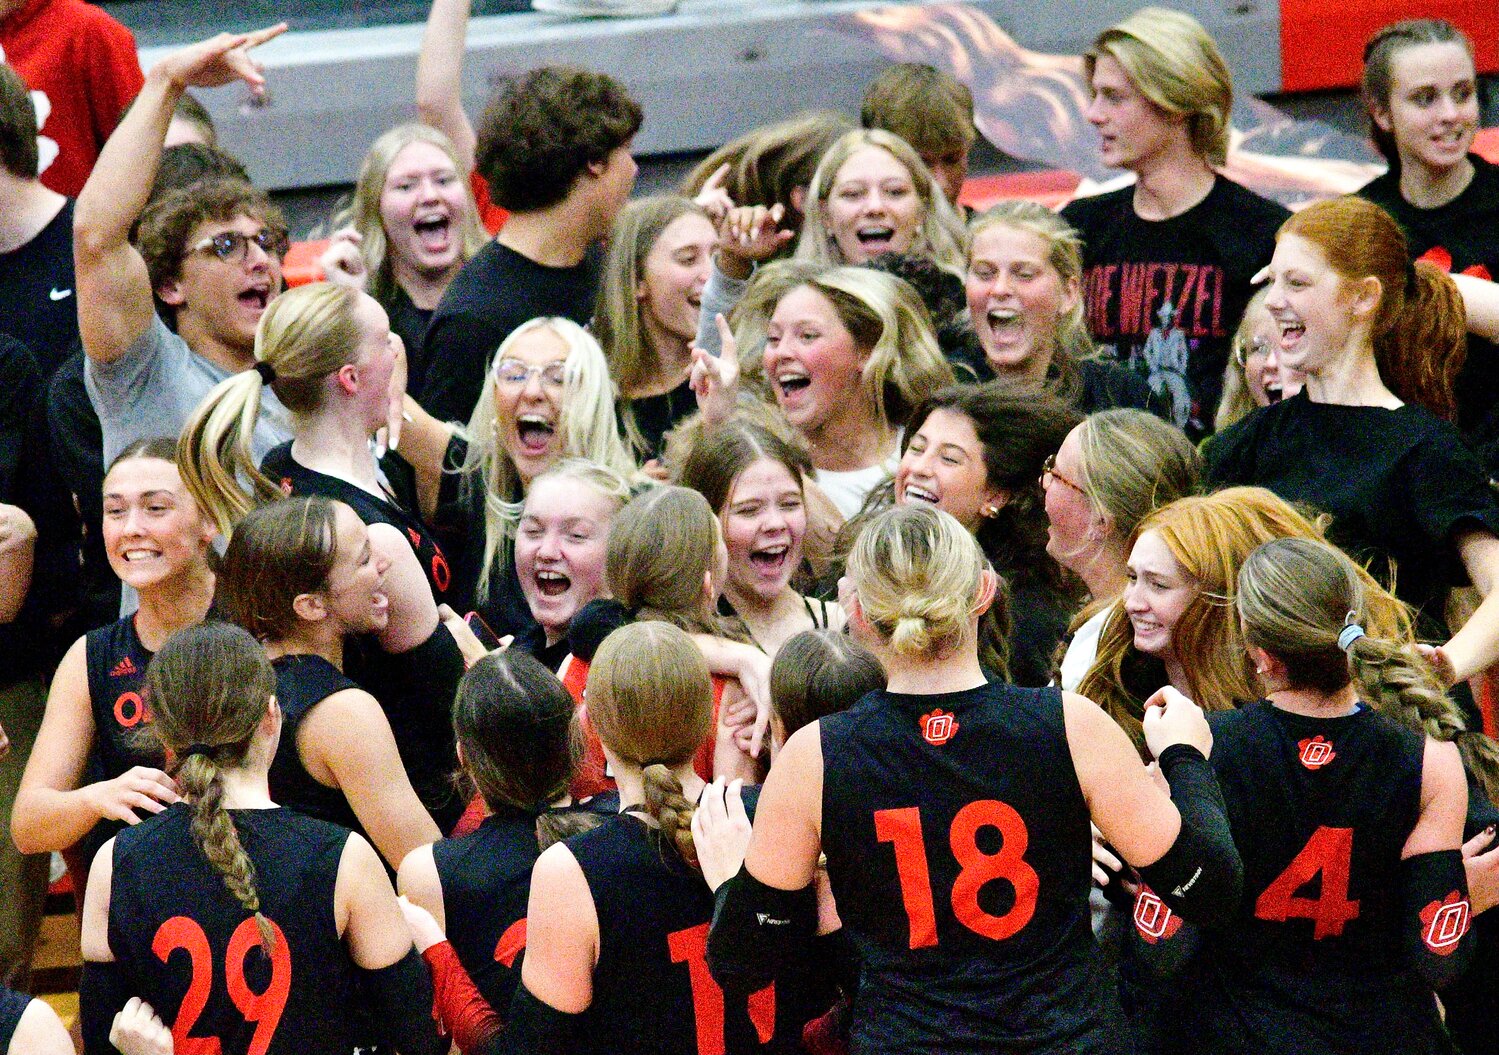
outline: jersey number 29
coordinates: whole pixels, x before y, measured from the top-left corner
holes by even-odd
[[[224,966],[225,982],[231,1001],[248,1022],[256,1023],[247,1055],[265,1055],[286,1006],[291,986],[291,953],[282,930],[271,921],[274,938],[270,980],[264,992],[253,992],[245,976],[245,963],[252,950],[260,947],[260,933],[253,918],[244,920],[233,933],[228,944]],[[222,1055],[219,1037],[192,1037],[190,1033],[209,1000],[213,979],[213,955],[207,934],[198,922],[187,916],[176,916],[165,921],[158,929],[152,942],[153,953],[165,964],[178,949],[188,952],[192,973],[190,983],[172,1027],[175,1055]]]

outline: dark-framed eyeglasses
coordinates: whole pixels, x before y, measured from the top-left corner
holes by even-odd
[[[284,257],[289,247],[288,233],[283,229],[267,226],[249,236],[235,230],[224,231],[203,239],[190,248],[192,252],[207,252],[224,262],[236,261],[242,263],[248,258],[248,246],[252,242],[268,255]]]

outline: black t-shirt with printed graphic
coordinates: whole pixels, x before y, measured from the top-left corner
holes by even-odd
[[[1154,390],[1172,401],[1172,419],[1195,440],[1211,433],[1232,335],[1253,292],[1250,280],[1272,257],[1275,233],[1290,214],[1285,208],[1219,175],[1207,197],[1184,213],[1161,221],[1142,220],[1133,207],[1134,186],[1072,202],[1061,213],[1084,239],[1086,325],[1104,353],[1145,376]]]
[[[1371,181],[1357,193],[1385,209],[1405,231],[1412,259],[1426,260],[1446,271],[1492,280],[1499,279],[1499,167],[1476,155],[1469,155],[1475,174],[1467,187],[1454,200],[1435,208],[1420,208],[1407,202],[1400,192],[1398,172],[1390,172]],[[1491,475],[1499,475],[1499,347],[1487,340],[1469,336],[1467,359],[1455,383],[1460,429],[1481,454]]]

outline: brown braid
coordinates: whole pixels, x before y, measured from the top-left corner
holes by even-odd
[[[178,769],[176,779],[193,806],[194,814],[191,826],[195,841],[236,899],[255,917],[264,950],[268,955],[274,950],[274,932],[269,920],[261,913],[259,896],[255,886],[255,872],[253,864],[245,852],[231,817],[223,805],[223,784],[218,763],[209,755],[195,754],[184,761]],[[213,755],[232,754],[232,747],[219,747],[214,750]]]
[[[697,857],[691,826],[695,806],[686,799],[682,785],[669,766],[661,763],[646,765],[642,771],[646,811],[659,825],[663,838],[672,844],[685,862],[696,865]]]

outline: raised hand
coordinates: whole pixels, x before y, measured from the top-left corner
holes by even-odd
[[[265,86],[262,66],[250,57],[249,51],[285,32],[288,27],[285,22],[258,31],[238,34],[222,33],[176,52],[161,60],[157,68],[181,88],[209,88],[223,86],[238,80],[243,80],[257,97],[263,95]]]
[[[741,279],[748,278],[756,264],[774,256],[796,237],[796,232],[779,227],[785,211],[783,205],[777,203],[767,208],[762,205],[735,207],[719,222],[718,239],[718,263],[724,273],[730,277]]]
[[[150,767],[136,766],[115,778],[89,785],[83,790],[101,819],[125,822],[132,825],[138,824],[142,818],[138,810],[148,815],[162,812],[168,805],[181,800],[177,785],[165,772]]]
[[[705,182],[702,188],[694,198],[694,203],[704,210],[715,225],[720,224],[726,216],[735,206],[724,185],[732,167],[726,161]]]
[[[692,362],[689,374],[689,381],[705,424],[709,426],[720,424],[732,415],[737,403],[740,368],[737,343],[724,316],[720,314],[715,317],[721,344],[721,355],[715,356],[695,345],[691,348]]]
[[[326,281],[363,291],[367,289],[368,274],[366,264],[359,247],[362,242],[362,235],[352,228],[344,228],[332,234],[328,246],[320,256],[318,262]]]

